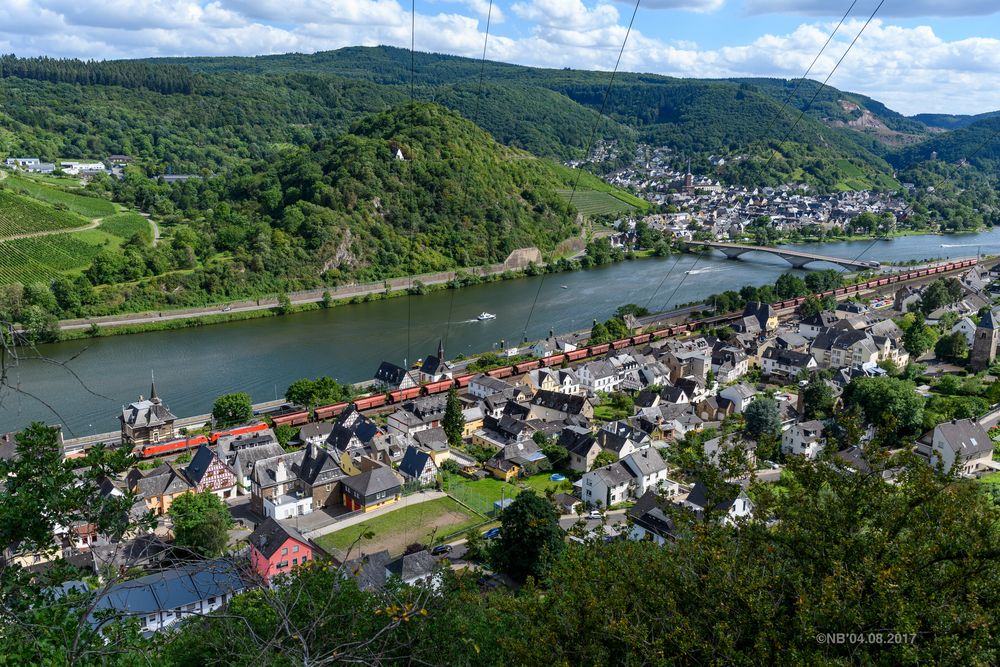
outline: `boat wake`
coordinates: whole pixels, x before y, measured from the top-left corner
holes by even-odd
[[[983,244],[941,244],[941,248],[953,248],[974,247],[978,247]]]
[[[704,268],[702,269],[696,269],[685,271],[685,275],[698,275],[706,273],[716,272],[720,272],[725,271],[725,269],[719,268]]]

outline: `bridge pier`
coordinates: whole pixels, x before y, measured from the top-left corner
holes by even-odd
[[[804,269],[810,262],[815,261],[809,258],[790,256],[779,255],[786,261],[791,264],[793,268],[798,269]]]
[[[746,249],[735,248],[717,247],[716,249],[721,251],[728,259],[735,260],[739,258],[743,254],[750,251]]]

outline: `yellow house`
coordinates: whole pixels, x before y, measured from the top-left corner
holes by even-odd
[[[516,479],[520,473],[520,467],[516,464],[509,461],[494,459],[489,460],[484,464],[484,468],[492,474],[496,478],[506,482]]]

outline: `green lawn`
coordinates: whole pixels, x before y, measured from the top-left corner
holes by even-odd
[[[351,547],[362,533],[371,530],[374,536],[359,543],[367,552],[379,549],[387,549],[394,555],[403,552],[408,544],[418,543],[429,544],[431,540],[468,529],[484,522],[485,518],[470,511],[451,498],[446,497],[397,509],[374,517],[370,520],[315,539],[319,546],[328,551],[343,551]]]
[[[994,472],[983,476],[978,480],[982,483],[987,484],[995,484],[1000,485],[1000,472]]]
[[[444,490],[464,503],[483,513],[491,512],[494,508],[494,503],[503,498],[513,498],[523,490],[517,484],[522,484],[533,490],[539,495],[543,495],[548,488],[552,488],[559,492],[572,492],[572,483],[568,480],[561,482],[550,481],[551,470],[518,480],[514,483],[507,483],[492,477],[474,481],[449,473],[444,473]]]

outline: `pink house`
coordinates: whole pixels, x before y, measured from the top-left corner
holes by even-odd
[[[294,529],[285,527],[269,516],[249,537],[251,566],[264,583],[268,585],[274,576],[291,572],[297,567],[313,559],[313,548],[307,539]]]

